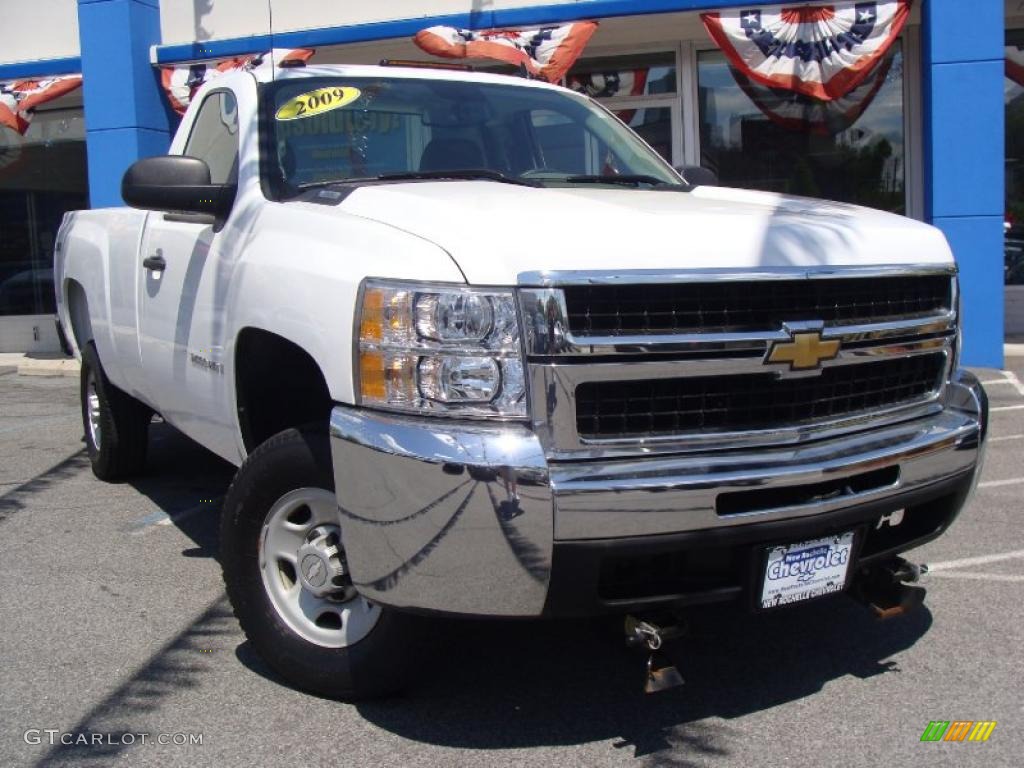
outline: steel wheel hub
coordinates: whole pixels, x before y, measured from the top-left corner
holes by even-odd
[[[355,589],[349,576],[342,547],[338,513],[334,494],[319,488],[303,488],[288,493],[276,502],[267,516],[260,538],[260,570],[266,594],[281,619],[301,637],[320,646],[337,648],[350,646],[360,641],[372,630],[380,616],[380,607],[366,600]]]
[[[86,406],[89,435],[91,441],[96,450],[101,447],[102,432],[100,418],[100,401],[97,389],[96,377],[95,372],[90,371],[88,376],[86,390]]]
[[[346,599],[347,588],[351,588],[351,582],[346,578],[347,571],[340,548],[340,531],[337,526],[320,525],[313,528],[306,536],[306,542],[299,549],[297,555],[299,577],[303,588],[319,597],[326,598]]]

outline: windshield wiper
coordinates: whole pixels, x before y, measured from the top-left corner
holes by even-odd
[[[383,181],[428,180],[434,179],[441,180],[449,179],[456,180],[489,180],[525,186],[536,187],[536,183],[522,179],[511,177],[500,172],[488,169],[455,169],[453,170],[418,171],[386,173],[378,175],[377,179]]]
[[[325,187],[353,184],[360,184],[377,181],[378,177],[353,177],[351,178],[324,180],[300,183],[292,185],[293,188],[300,191]]]
[[[323,187],[365,184],[382,181],[387,182],[413,180],[488,180],[524,186],[537,187],[541,185],[534,182],[507,176],[499,172],[488,169],[458,169],[452,170],[394,172],[385,173],[370,177],[358,177],[307,182],[294,185],[295,190],[304,191]]]
[[[679,186],[653,176],[638,174],[615,174],[595,175],[577,175],[565,177],[564,181],[570,183],[618,184],[624,185],[637,186],[641,184],[648,184],[654,186]]]

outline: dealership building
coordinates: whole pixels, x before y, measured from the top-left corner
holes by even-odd
[[[279,49],[315,48],[313,63],[376,63],[383,59],[428,59],[411,41],[418,31],[441,24],[462,29],[537,28],[594,19],[600,25],[567,76],[565,82],[602,100],[674,165],[703,165],[715,170],[723,184],[854,202],[933,223],[944,231],[959,262],[965,322],[964,359],[969,365],[1002,366],[1006,222],[1024,219],[1024,0],[917,0],[868,78],[841,99],[816,105],[744,79],[720,41],[709,34],[705,13],[769,10],[777,3],[724,0],[397,0],[379,3],[299,0],[1,0],[5,33],[0,51],[0,86],[80,74],[80,84],[37,106],[24,126],[0,125],[0,351],[56,351],[52,266],[55,235],[65,210],[120,205],[120,176],[135,159],[166,152],[178,120],[162,84],[162,70]],[[793,3],[783,7],[832,8],[828,3]],[[858,13],[873,13],[881,3],[858,3]]]

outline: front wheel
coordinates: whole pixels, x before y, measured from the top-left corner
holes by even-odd
[[[221,528],[221,559],[228,596],[245,634],[261,657],[281,676],[303,690],[320,695],[351,700],[381,696],[398,690],[404,683],[406,666],[414,643],[411,618],[368,601],[353,587],[341,541],[341,522],[335,498],[328,439],[319,431],[288,429],[269,439],[252,453],[242,465],[225,498]]]

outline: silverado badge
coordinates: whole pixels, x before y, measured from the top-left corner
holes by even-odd
[[[773,343],[765,360],[766,364],[788,363],[791,371],[806,371],[819,369],[822,362],[834,359],[839,355],[841,344],[839,339],[823,340],[820,330],[797,330],[786,328],[790,335],[790,341],[777,341]]]

